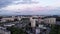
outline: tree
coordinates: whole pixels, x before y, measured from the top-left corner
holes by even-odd
[[[16,19],[15,17],[14,21],[18,21],[17,17]]]
[[[60,25],[52,25],[50,34],[60,34]]]
[[[0,19],[2,19],[2,16],[0,16]]]
[[[12,26],[12,27],[7,28],[7,30],[11,31],[11,34],[26,34],[26,32],[21,29],[17,28]]]

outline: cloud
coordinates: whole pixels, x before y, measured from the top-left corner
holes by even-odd
[[[18,4],[24,5],[22,4],[26,5],[27,5],[27,4],[31,6],[31,3],[33,6],[33,4],[37,5],[38,4],[40,6],[44,6],[44,7],[48,6],[59,7],[60,7],[60,0],[0,0],[0,8],[5,7],[11,5],[9,6],[14,5],[20,5]]]
[[[51,7],[51,6],[43,7],[37,4],[38,5],[34,4],[32,5],[32,4],[23,4],[23,5],[19,4],[18,5],[10,5],[1,9],[2,12],[4,10],[4,12],[1,13],[9,14],[11,13],[16,15],[16,14],[19,14],[19,15],[50,15],[50,14],[53,15],[53,14],[60,14],[59,12],[60,10],[58,10],[59,8],[56,7]],[[6,12],[5,12],[6,11]]]
[[[12,13],[13,15],[13,13],[16,14],[52,14],[53,13],[54,14],[59,14],[60,8],[60,0],[0,0],[0,14],[5,14],[3,13],[8,14]],[[56,12],[57,13],[55,13],[55,12]]]
[[[31,8],[39,6],[40,5],[32,4],[25,4],[21,5],[23,4],[20,4],[16,5],[10,5],[1,9],[2,10],[7,10],[11,11],[16,10],[24,10],[28,8]]]
[[[0,8],[4,7],[12,3],[14,0],[0,0]]]
[[[35,4],[39,3],[38,0],[37,1],[35,0],[18,0],[20,1],[15,1],[12,3],[17,4]]]
[[[0,8],[5,7],[10,5],[19,4],[27,4],[38,3],[36,0],[0,0]]]
[[[44,7],[38,4],[20,4],[16,5],[10,5],[1,9],[2,10],[13,11],[23,11],[27,10],[36,11],[42,11],[49,10],[56,9],[56,7],[49,7],[51,6]]]

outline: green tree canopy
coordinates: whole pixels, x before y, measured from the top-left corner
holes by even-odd
[[[6,29],[12,32],[10,33],[12,34],[26,34],[26,32],[21,29],[14,27],[10,27]]]

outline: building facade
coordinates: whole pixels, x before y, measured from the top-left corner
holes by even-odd
[[[56,24],[56,18],[45,18],[44,21],[44,23],[52,24]]]

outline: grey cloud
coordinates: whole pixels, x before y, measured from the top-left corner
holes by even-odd
[[[0,15],[60,15],[60,10],[56,9],[55,10],[51,10],[41,11],[35,11],[37,12],[29,10],[27,8],[27,10],[19,12],[11,11],[2,10],[2,12],[0,12]],[[18,9],[18,11],[19,11],[19,10]]]
[[[40,2],[29,0],[19,0],[11,3],[16,5],[20,4],[38,4]]]
[[[25,0],[21,0],[23,1],[19,0],[0,0],[0,9],[11,4],[28,4],[37,3],[39,2],[34,2],[30,0],[29,1]],[[20,2],[15,3],[13,2],[15,1],[19,1]]]
[[[39,2],[17,2],[19,3],[14,3],[17,4],[37,4]]]
[[[4,7],[10,4],[14,1],[18,1],[16,0],[0,0],[0,8]]]

